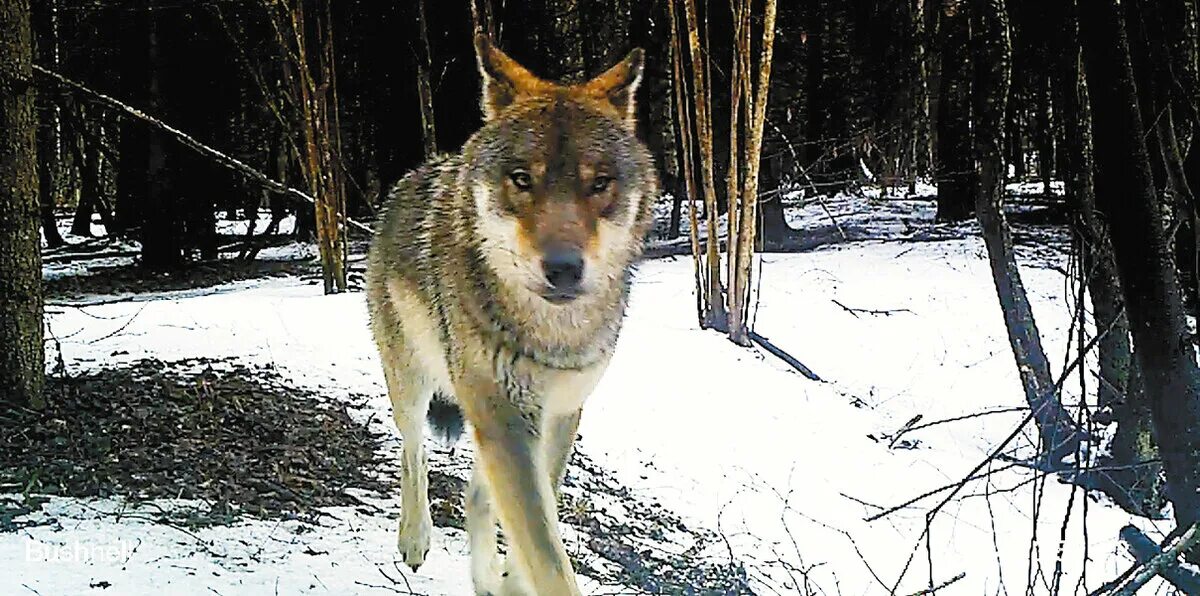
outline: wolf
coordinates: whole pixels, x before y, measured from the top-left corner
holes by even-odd
[[[477,594],[577,595],[580,590],[558,529],[557,494],[574,443],[583,405],[612,358],[626,308],[632,267],[641,253],[659,184],[650,153],[637,136],[635,94],[642,78],[644,55],[640,48],[592,80],[571,84],[540,79],[480,35],[474,39],[482,86],[483,124],[458,153],[434,157],[399,181],[390,192],[382,221],[370,244],[366,281],[370,320],[402,444],[399,551],[415,571],[429,553],[431,528],[424,419],[443,428],[468,423],[477,450],[465,503],[474,587]],[[510,547],[502,563],[497,547],[496,519]]]

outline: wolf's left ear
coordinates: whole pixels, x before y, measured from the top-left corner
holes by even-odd
[[[626,123],[632,126],[635,122],[636,107],[635,96],[636,91],[642,79],[644,67],[644,51],[640,48],[635,48],[619,63],[585,84],[585,88],[594,95],[605,98],[611,104],[624,116]]]

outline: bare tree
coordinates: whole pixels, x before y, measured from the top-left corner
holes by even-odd
[[[1043,441],[1048,465],[1053,466],[1077,449],[1081,436],[1075,429],[1070,416],[1061,405],[1055,384],[1017,264],[1011,233],[1003,211],[1002,199],[1004,176],[1002,141],[1003,125],[1010,80],[1011,50],[1006,9],[1003,0],[973,0],[969,8],[974,45],[974,82],[973,105],[975,123],[974,144],[979,180],[975,207],[987,249],[997,293],[1003,313],[1010,343],[1026,396]]]
[[[1149,411],[1138,381],[1140,377],[1132,354],[1130,331],[1107,224],[1097,210],[1093,173],[1092,126],[1080,50],[1076,1],[1068,0],[1059,5],[1054,20],[1059,32],[1055,82],[1058,107],[1063,129],[1062,155],[1064,183],[1068,205],[1076,214],[1075,227],[1079,242],[1081,274],[1091,300],[1094,325],[1098,334],[1097,349],[1099,369],[1097,403],[1102,412],[1111,412],[1111,421],[1116,427],[1109,455],[1100,460],[1109,470],[1097,475],[1095,484],[1129,511],[1152,517],[1161,509],[1161,486],[1157,450],[1152,437]]]
[[[766,0],[761,51],[758,61],[757,91],[751,91],[751,0],[735,0],[740,20],[736,34],[735,71],[742,74],[734,80],[742,83],[741,94],[746,107],[748,135],[743,161],[744,180],[739,193],[731,192],[729,196],[729,245],[736,248],[731,250],[729,294],[729,334],[732,341],[744,346],[750,346],[750,333],[747,327],[752,256],[758,200],[758,182],[761,160],[761,153],[773,57],[777,6],[775,0]],[[733,189],[736,169],[731,158],[730,185]],[[731,156],[735,155],[735,144],[731,141]],[[731,113],[737,113],[735,91],[735,103]],[[735,116],[732,130],[737,131]]]
[[[1167,481],[1167,494],[1174,506],[1175,519],[1181,528],[1190,527],[1200,518],[1200,424],[1200,369],[1186,319],[1181,292],[1161,220],[1161,207],[1151,171],[1122,6],[1115,0],[1098,0],[1080,11],[1080,25],[1089,95],[1094,121],[1095,181],[1097,204],[1109,223],[1113,248],[1130,324],[1134,353],[1141,371]]]
[[[421,109],[421,119],[426,159],[437,153],[437,143],[431,79],[432,62],[428,34],[428,28],[426,14],[426,0],[417,0],[419,35],[417,65],[418,65],[417,80],[418,92]]]
[[[299,168],[310,196],[315,197],[316,233],[326,293],[338,293],[346,290],[345,260],[347,251],[344,180],[336,160],[340,147],[333,27],[329,0],[312,5],[314,15],[305,11],[306,3],[300,0],[274,2],[263,0],[278,45],[288,98],[284,104],[292,109],[291,120],[299,126]]]
[[[39,206],[35,135],[36,121],[32,71],[32,40],[29,1],[25,0],[0,0],[0,297],[0,346],[0,404],[41,407],[44,375],[43,314],[39,236]]]
[[[686,27],[688,35],[689,60],[691,64],[693,77],[692,97],[696,115],[695,130],[700,149],[702,182],[707,230],[707,235],[704,254],[706,279],[703,290],[704,294],[702,305],[703,315],[702,325],[710,328],[727,329],[727,311],[722,290],[716,191],[714,180],[714,165],[712,107],[708,64],[710,60],[707,44],[701,43],[698,13],[695,0],[682,0],[686,17]]]
[[[696,200],[692,134],[696,128],[691,117],[690,101],[697,97],[690,89],[684,67],[682,35],[677,17],[677,2],[672,0],[667,4],[671,33],[672,72],[675,110],[678,135],[680,166],[689,214],[689,238],[693,258],[696,294],[696,305],[698,322],[703,325],[705,318],[705,305],[709,296],[707,283],[709,278],[702,266],[698,224],[698,212]]]
[[[941,55],[941,70],[937,117],[937,219],[945,221],[957,221],[969,218],[973,210],[977,184],[972,155],[971,58],[966,50],[970,36],[970,25],[968,17],[968,0],[942,0],[940,15]]]

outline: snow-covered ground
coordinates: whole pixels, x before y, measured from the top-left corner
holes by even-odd
[[[933,518],[925,543],[926,514],[949,493],[942,491],[874,522],[864,519],[964,477],[1022,421],[1024,403],[980,238],[969,237],[929,242],[859,241],[801,254],[763,254],[754,309],[756,330],[809,366],[824,382],[809,381],[769,354],[737,347],[718,333],[697,329],[689,258],[646,261],[638,268],[628,318],[615,359],[585,410],[579,450],[642,498],[660,503],[689,523],[724,536],[705,558],[741,561],[760,594],[910,594],[966,574],[938,594],[1050,594],[1052,584],[1071,594],[1093,590],[1132,564],[1117,538],[1119,527],[1132,522],[1158,538],[1168,529],[1130,516],[1101,500],[1085,499],[1057,481],[1017,467],[971,482]],[[458,530],[437,528],[430,558],[417,574],[399,564],[394,551],[398,496],[373,514],[352,508],[332,509],[316,528],[295,522],[252,521],[188,531],[139,519],[138,508],[171,504],[54,498],[30,519],[58,521],[0,535],[0,594],[470,594],[464,536]],[[391,419],[361,293],[324,297],[319,285],[286,278],[234,284],[213,290],[176,292],[84,307],[49,306],[48,323],[71,373],[142,359],[225,358],[272,366],[293,383],[341,400],[357,393],[372,396],[358,416]],[[1022,271],[1049,356],[1058,368],[1067,360],[1073,291],[1062,273],[1066,257],[1038,252]],[[929,203],[913,202],[874,226],[883,235],[903,235],[907,225],[930,225]],[[918,414],[924,422],[986,412],[992,413],[892,437]],[[819,205],[791,217],[797,228],[827,215]],[[1028,429],[1013,453],[1030,456],[1035,438]],[[588,592],[611,594],[614,588],[588,583]],[[568,532],[570,548],[580,549],[579,537]]]

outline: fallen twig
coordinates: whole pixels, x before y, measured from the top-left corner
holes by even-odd
[[[893,309],[884,309],[880,310],[848,307],[836,299],[831,299],[831,301],[858,319],[858,313],[874,315],[890,316],[894,314],[902,313],[915,314],[907,308]]]
[[[966,574],[963,572],[944,582],[935,586],[910,594],[909,596],[922,596],[931,595],[965,578]]]

